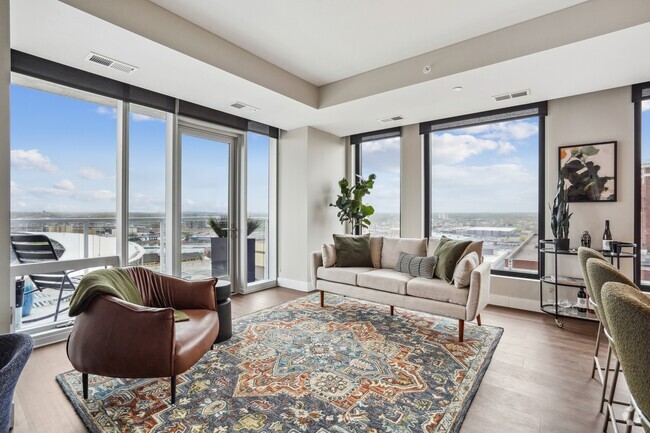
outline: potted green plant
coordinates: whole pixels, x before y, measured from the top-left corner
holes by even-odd
[[[363,203],[363,198],[368,195],[373,187],[376,176],[375,174],[370,174],[367,180],[359,175],[356,176],[356,182],[353,187],[345,177],[338,182],[340,193],[337,197],[336,202],[328,204],[331,207],[335,207],[339,209],[337,215],[341,224],[351,223],[353,231],[361,231],[365,228],[368,228],[371,223],[368,217],[374,214],[374,208]]]
[[[557,189],[552,206],[549,203],[549,207],[551,211],[551,228],[553,235],[556,240],[556,246],[557,250],[569,250],[569,232],[570,218],[573,214],[569,212],[568,193],[565,183],[565,177],[561,172],[558,177]]]
[[[228,274],[228,233],[230,232],[227,217],[209,218],[208,224],[212,229],[216,236],[211,238],[211,256],[212,276],[216,277]],[[255,282],[255,238],[247,238],[247,270],[248,282]],[[247,237],[249,236],[259,228],[263,226],[264,221],[260,219],[247,218]]]

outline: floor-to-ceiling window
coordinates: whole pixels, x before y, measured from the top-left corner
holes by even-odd
[[[540,229],[540,187],[542,176],[540,172],[540,149],[543,145],[543,133],[539,130],[544,118],[525,112],[520,118],[508,119],[507,112],[499,116],[477,115],[477,121],[466,118],[462,121],[440,121],[427,136],[429,173],[428,191],[430,219],[427,223],[430,236],[475,239],[484,240],[483,252],[485,260],[492,263],[493,272],[538,275],[538,245]]]
[[[166,119],[167,113],[131,103],[129,117],[129,222],[128,226],[129,256],[129,264],[144,266],[157,271],[166,271],[165,266],[165,184],[167,129]]]
[[[356,154],[359,159],[357,163],[357,173],[365,179],[373,173],[376,177],[373,188],[370,193],[364,200],[364,204],[368,204],[374,208],[374,214],[369,217],[371,224],[367,230],[370,234],[391,237],[400,237],[400,205],[401,147],[400,128],[381,131],[353,136],[353,140],[357,142],[358,150]]]
[[[650,82],[642,87],[646,92],[639,91],[639,100],[637,100],[637,134],[640,134],[636,137],[637,145],[641,145],[640,154],[640,179],[637,181],[640,188],[640,192],[639,197],[640,203],[637,203],[637,212],[640,220],[637,226],[640,248],[640,269],[638,269],[640,281],[642,285],[646,287],[650,286],[650,99],[640,99],[641,95],[645,94],[645,98],[650,98]]]
[[[50,84],[42,81],[15,76],[11,88],[11,234],[45,234],[52,242],[60,259],[65,260],[116,255],[116,145],[117,141],[116,100]],[[58,304],[58,290],[43,289],[32,293],[24,310],[23,327],[39,324],[41,317],[49,317]],[[33,282],[26,278],[27,291],[34,290]],[[59,308],[65,310],[68,300],[65,296]]]

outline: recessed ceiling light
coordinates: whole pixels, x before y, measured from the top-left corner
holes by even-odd
[[[463,90],[463,87],[459,86],[455,86],[457,87],[453,87],[452,90],[456,92],[459,92]]]

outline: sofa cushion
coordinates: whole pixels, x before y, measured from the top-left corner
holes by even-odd
[[[375,268],[367,267],[330,267],[328,268],[322,267],[317,268],[317,277],[320,279],[352,285],[357,285],[357,274],[364,272],[372,271]]]
[[[460,305],[466,305],[468,300],[469,288],[463,288],[459,289],[437,278],[431,279],[418,277],[411,280],[407,283],[406,290],[407,295],[415,297],[423,298]]]
[[[471,279],[471,274],[474,269],[479,266],[480,262],[478,254],[474,251],[463,257],[457,264],[453,274],[453,283],[456,288],[460,288],[469,287]]]
[[[379,236],[370,236],[370,248],[371,256],[374,268],[381,268],[381,258],[383,243],[383,237]]]
[[[373,267],[370,250],[370,234],[360,235],[342,235],[334,234],[333,236],[336,253],[336,267]]]
[[[402,294],[406,294],[406,283],[414,278],[407,274],[400,273],[393,270],[385,269],[377,269],[371,271],[358,274],[357,279],[357,285],[363,287],[369,288],[391,293]]]
[[[435,276],[448,283],[451,283],[453,279],[453,275],[456,265],[462,256],[465,250],[472,241],[456,241],[443,236],[440,241],[434,255],[438,256],[438,262],[435,269]]]
[[[401,252],[398,261],[394,270],[398,272],[405,273],[415,277],[433,278],[435,266],[436,266],[437,260],[437,256],[425,257],[420,257]]]
[[[383,244],[381,258],[381,268],[394,269],[397,263],[400,253],[403,252],[417,256],[426,256],[426,239],[392,238],[387,237],[383,239]]]
[[[322,244],[322,252],[323,266],[327,268],[335,266],[336,262],[336,253],[335,249],[334,244]]]

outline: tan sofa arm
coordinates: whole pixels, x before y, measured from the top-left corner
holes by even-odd
[[[491,267],[490,263],[484,262],[472,271],[468,299],[466,309],[466,320],[474,320],[481,312],[489,302],[490,286],[490,273]]]
[[[317,270],[319,267],[323,266],[323,260],[321,251],[317,251],[312,253],[310,266],[311,270],[311,281],[313,289],[316,290]]]

